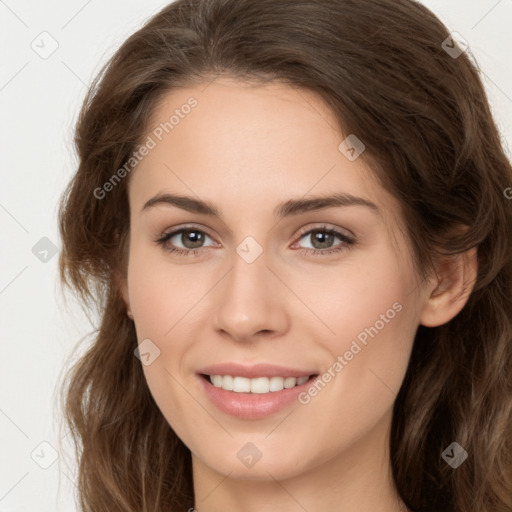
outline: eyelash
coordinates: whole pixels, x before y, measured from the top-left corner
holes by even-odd
[[[335,229],[324,226],[319,226],[300,233],[298,240],[302,239],[304,236],[309,235],[314,232],[323,232],[338,237],[343,242],[329,249],[314,249],[304,248],[298,249],[299,252],[304,253],[323,256],[341,252],[348,249],[356,243],[354,239]],[[194,249],[182,249],[174,247],[169,247],[165,246],[166,242],[174,236],[186,231],[191,231],[201,233],[210,236],[206,232],[193,226],[184,226],[177,230],[165,234],[155,241],[155,242],[163,247],[167,252],[175,254],[179,256],[191,257],[196,256],[205,247]]]

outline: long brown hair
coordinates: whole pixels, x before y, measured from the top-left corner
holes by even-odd
[[[62,197],[59,214],[62,249],[59,262],[62,282],[76,291],[84,304],[95,305],[101,320],[93,342],[66,375],[62,395],[79,462],[78,488],[81,508],[88,512],[180,512],[194,505],[190,453],[165,420],[149,392],[140,363],[133,353],[137,343],[133,321],[127,317],[116,279],[125,272],[130,211],[126,192],[129,176],[116,182],[104,199],[95,194],[127,161],[141,142],[156,104],[171,89],[208,81],[221,75],[263,82],[276,80],[317,93],[334,112],[342,134],[356,134],[367,146],[363,155],[384,187],[400,201],[418,274],[425,278],[434,268],[437,257],[478,247],[478,277],[464,310],[449,322],[436,328],[419,326],[406,376],[395,402],[390,446],[393,477],[400,496],[412,510],[447,508],[457,512],[511,512],[512,503],[512,202],[503,191],[512,186],[512,166],[506,157],[475,62],[467,50],[458,57],[445,51],[449,31],[427,8],[411,0],[179,0],[165,7],[127,40],[97,76],[87,94],[76,127],[75,142],[79,160],[78,168]],[[454,470],[440,455],[454,441],[468,452],[467,460]]]

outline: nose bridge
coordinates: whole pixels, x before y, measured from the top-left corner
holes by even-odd
[[[269,261],[267,254],[255,240],[249,237],[238,245],[232,259],[232,267],[227,276],[222,281],[215,314],[215,328],[227,332],[234,338],[240,340],[249,338],[261,331],[279,331],[284,328],[286,318],[285,305],[280,288],[279,281],[268,267]]]

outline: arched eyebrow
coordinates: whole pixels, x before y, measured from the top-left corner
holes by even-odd
[[[376,204],[367,199],[344,193],[339,193],[327,196],[317,196],[305,198],[290,199],[277,205],[274,210],[274,217],[281,219],[285,217],[297,215],[307,212],[336,207],[361,206],[368,208],[377,215],[380,215],[379,209]],[[189,212],[216,217],[223,220],[222,213],[218,207],[210,202],[201,200],[195,197],[165,193],[160,193],[148,200],[141,209],[141,213],[150,209],[158,205],[171,205]]]

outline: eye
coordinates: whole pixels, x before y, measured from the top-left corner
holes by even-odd
[[[310,253],[316,255],[327,255],[347,250],[355,243],[355,239],[336,229],[330,228],[326,226],[320,226],[302,233],[300,236],[300,240],[309,238],[312,242],[313,248],[301,248],[300,252]],[[337,237],[341,242],[335,245],[331,245]]]
[[[164,235],[155,242],[163,246],[166,251],[180,255],[189,256],[194,256],[198,254],[203,247],[202,244],[204,243],[205,237],[210,238],[208,234],[201,230],[194,227],[184,227]],[[176,242],[181,242],[184,246],[184,248],[176,247]],[[168,242],[171,242],[169,246]]]
[[[167,252],[176,254],[180,256],[197,256],[204,249],[212,246],[204,246],[205,239],[210,237],[205,231],[191,226],[186,226],[163,235],[155,242],[164,248]],[[299,240],[309,237],[312,241],[313,248],[300,248],[299,251],[304,253],[323,256],[347,250],[355,243],[355,239],[336,229],[330,228],[326,226],[320,226],[303,232],[300,236]],[[332,245],[336,238],[340,240],[340,243]],[[180,242],[184,248],[175,245]]]

